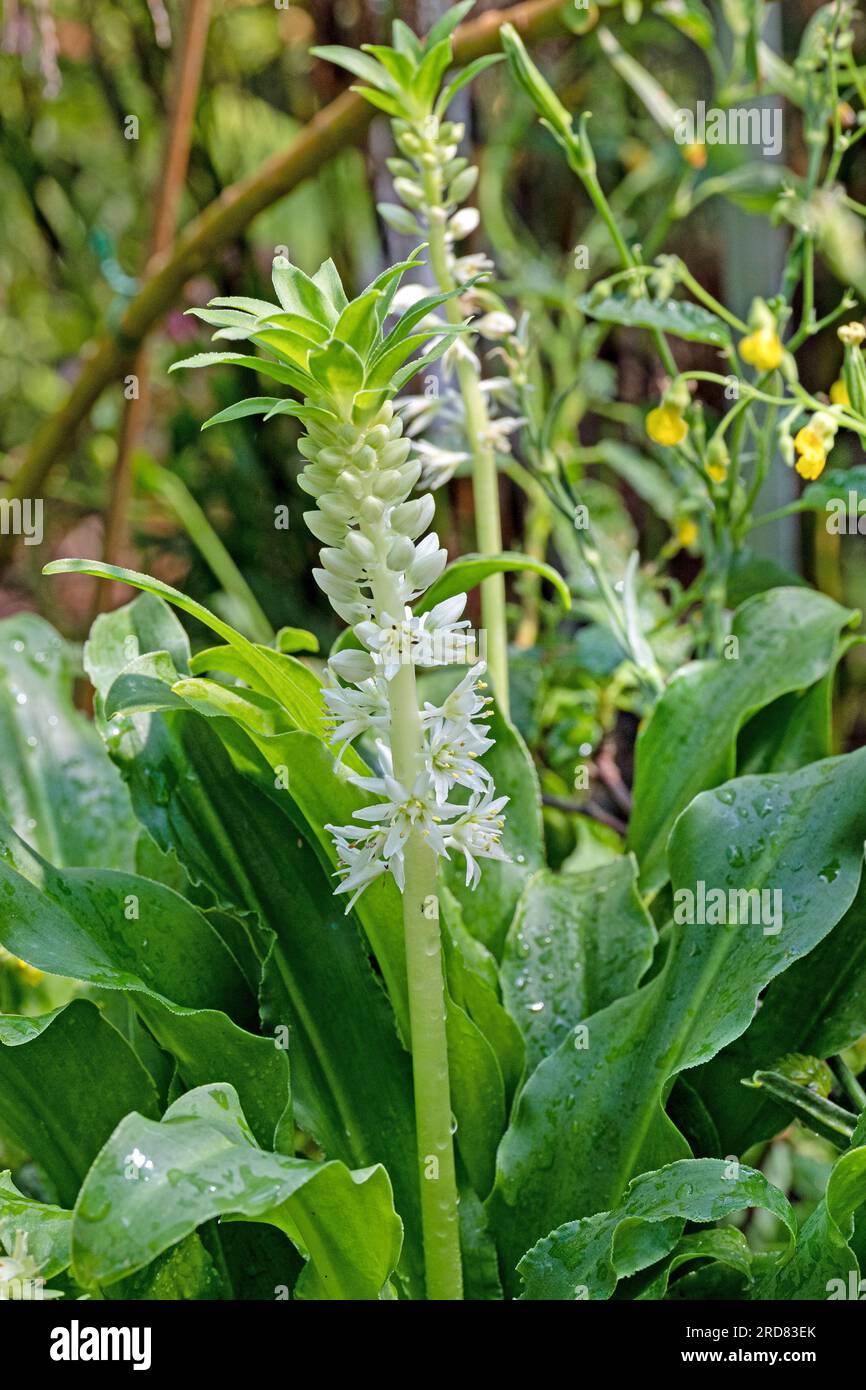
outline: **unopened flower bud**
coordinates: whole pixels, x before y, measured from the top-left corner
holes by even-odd
[[[449,234],[456,240],[461,240],[472,234],[480,224],[480,214],[477,208],[467,207],[459,210],[451,219],[448,225]]]
[[[345,537],[344,545],[347,552],[360,564],[370,564],[375,558],[375,549],[371,541],[365,536],[359,532],[350,530]]]
[[[501,339],[514,332],[517,326],[513,317],[505,311],[491,311],[484,315],[473,324],[473,328],[484,338],[492,340]]]
[[[434,498],[429,493],[419,498],[413,499],[393,508],[389,519],[392,529],[411,538],[415,538],[426,530],[432,520],[435,510]]]
[[[387,557],[387,565],[390,570],[400,573],[408,568],[415,556],[415,548],[413,543],[408,537],[398,536],[389,549]]]
[[[372,658],[368,652],[356,649],[345,649],[332,655],[329,660],[329,665],[342,680],[356,684],[371,677],[375,672],[375,665]]]
[[[424,205],[424,194],[422,188],[416,183],[409,179],[400,177],[394,181],[394,189],[401,201],[412,210],[418,210]]]

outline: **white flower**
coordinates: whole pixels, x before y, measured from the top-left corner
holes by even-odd
[[[406,437],[411,439],[428,427],[441,409],[442,399],[439,395],[412,395],[397,398],[395,405],[400,414],[404,424]]]
[[[426,701],[422,713],[422,722],[429,725],[441,720],[453,720],[472,719],[491,702],[490,697],[480,696],[479,689],[485,688],[479,677],[487,670],[484,662],[477,662],[466,674],[448,695],[442,705],[437,707]]]
[[[501,417],[490,420],[486,436],[487,440],[491,443],[496,451],[506,454],[510,452],[510,445],[508,437],[527,422],[525,417]]]
[[[323,694],[331,725],[329,739],[331,743],[343,745],[340,758],[346,746],[361,734],[370,730],[387,730],[389,719],[389,711],[387,691],[378,679],[366,679],[355,688],[337,684],[327,671]]]
[[[448,231],[453,240],[461,240],[472,234],[480,224],[480,213],[476,207],[464,207],[453,215],[448,224]]]
[[[377,878],[388,871],[390,866],[382,856],[385,834],[376,828],[367,829],[354,825],[340,827],[329,824],[325,827],[332,835],[340,864],[336,873],[342,878],[335,893],[353,893],[345,909],[347,914],[366,887]],[[395,873],[398,883],[402,888],[402,877]],[[402,876],[402,860],[399,869]]]
[[[417,616],[406,606],[403,618],[399,621],[386,614],[381,625],[372,620],[360,623],[355,628],[356,634],[368,649],[387,681],[393,678],[402,665],[431,666],[457,664],[472,658],[475,650],[475,639],[469,621],[460,617],[466,602],[466,595],[462,594],[444,601],[425,614]]]
[[[405,572],[407,582],[411,589],[410,598],[418,596],[440,577],[447,563],[447,551],[439,546],[438,535],[434,532],[426,537],[414,547],[414,555]]]
[[[44,1288],[39,1272],[40,1267],[28,1252],[28,1239],[26,1231],[18,1229],[15,1234],[15,1239],[11,1255],[7,1256],[0,1256],[0,1301],[12,1301],[63,1298],[63,1291]]]
[[[451,266],[452,273],[458,284],[462,284],[473,277],[491,272],[494,268],[493,261],[483,253],[473,253],[453,259]]]
[[[447,483],[462,464],[470,462],[472,456],[466,451],[442,448],[424,440],[417,440],[415,447],[422,464],[421,485],[436,489]]]
[[[511,378],[506,376],[488,377],[481,381],[480,386],[483,393],[494,400],[506,397],[514,399],[515,395],[514,386]]]
[[[402,282],[396,291],[391,301],[389,313],[393,315],[401,315],[411,308],[430,291],[424,286],[418,283]]]
[[[451,785],[458,784],[482,795],[492,783],[490,773],[476,761],[495,743],[487,736],[488,726],[477,726],[466,720],[455,721],[441,720],[431,729],[429,745],[430,771],[437,797],[445,802]]]
[[[501,812],[510,799],[506,796],[496,798],[492,786],[482,794],[473,796],[465,813],[447,827],[446,845],[464,855],[466,863],[466,886],[476,887],[481,873],[477,858],[488,858],[506,862],[512,862],[500,843],[505,820]]]
[[[517,325],[513,317],[505,311],[491,311],[484,315],[473,324],[473,329],[483,337],[490,340],[497,340],[505,337],[515,332]]]
[[[443,831],[442,816],[452,810],[449,804],[438,799],[431,775],[426,770],[419,773],[409,790],[393,777],[387,774],[382,778],[352,778],[355,784],[368,790],[379,792],[389,798],[383,802],[356,810],[354,814],[357,820],[376,823],[386,833],[380,854],[389,861],[402,852],[411,833],[416,830],[428,841],[437,854],[448,857]]]
[[[447,380],[455,373],[461,360],[469,363],[475,372],[480,373],[480,361],[468,343],[463,335],[457,335],[452,340],[441,359],[443,373]]]

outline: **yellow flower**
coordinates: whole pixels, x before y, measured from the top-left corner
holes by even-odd
[[[698,528],[695,522],[690,518],[683,518],[678,522],[676,532],[676,538],[681,548],[689,548],[694,545],[698,538]]]
[[[713,482],[720,484],[725,481],[727,474],[727,467],[722,464],[713,464],[711,463],[706,465],[706,471]]]
[[[686,161],[692,167],[696,169],[703,169],[707,163],[707,158],[706,147],[701,143],[692,143],[685,146],[683,150],[683,154]]]
[[[742,339],[739,346],[740,353],[744,361],[764,372],[777,369],[784,358],[784,347],[774,327],[767,326],[758,329]]]
[[[803,426],[794,438],[794,444],[799,456],[796,463],[796,472],[808,481],[815,481],[823,471],[827,457],[827,448],[819,433],[810,426]]]
[[[851,405],[849,394],[844,380],[840,378],[831,385],[830,392],[830,399],[832,404],[847,407]]]
[[[679,411],[673,406],[663,404],[649,412],[645,421],[647,434],[655,442],[664,446],[672,446],[682,443],[688,435],[688,425]]]

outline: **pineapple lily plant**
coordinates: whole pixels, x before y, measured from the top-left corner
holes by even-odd
[[[161,579],[80,558],[53,561],[47,573],[89,573],[140,589],[134,601],[95,620],[82,659],[95,693],[92,724],[72,705],[75,654],[43,619],[24,613],[0,622],[0,723],[8,753],[0,770],[0,1149],[0,1298],[44,1297],[346,1300],[816,1300],[835,1297],[866,1264],[866,1037],[863,870],[866,751],[837,752],[828,715],[838,667],[856,643],[859,614],[805,584],[772,580],[733,601],[733,559],[752,525],[754,493],[778,443],[807,486],[828,485],[823,465],[838,434],[866,434],[863,331],[845,294],[841,375],[826,396],[801,385],[794,353],[820,327],[808,317],[789,335],[793,286],[740,321],[670,259],[646,267],[620,230],[598,177],[585,119],[576,125],[511,30],[502,35],[511,66],[582,182],[623,266],[585,295],[586,319],[647,330],[666,374],[659,397],[634,415],[680,486],[678,523],[708,559],[691,591],[677,592],[655,628],[645,621],[654,569],[633,554],[614,583],[599,532],[580,523],[582,476],[534,412],[531,322],[511,317],[486,256],[458,252],[477,219],[464,205],[476,181],[446,110],[485,62],[451,78],[451,34],[469,7],[459,4],[421,41],[397,20],[389,49],[322,51],[351,70],[394,125],[396,207],[383,214],[421,244],[350,300],[331,260],[310,277],[282,255],[273,260],[274,300],[220,297],[193,311],[219,345],[177,367],[245,366],[282,389],[225,407],[206,426],[294,417],[316,583],[345,627],[329,654],[300,626],[258,643]],[[542,817],[542,767],[510,718],[502,575],[522,569],[569,603],[569,585],[541,557],[501,552],[496,464],[513,467],[502,441],[524,454],[532,493],[553,515],[595,585],[588,611],[617,648],[607,697],[641,716],[627,824],[553,856]],[[435,530],[433,485],[471,462],[480,553],[449,560]],[[414,379],[436,364],[459,388],[442,399],[466,437],[454,451],[425,436],[437,413],[411,392]],[[795,1129],[824,1180],[805,1206],[772,1166],[772,1140]],[[742,394],[710,429],[692,386],[733,375]],[[669,338],[719,348],[728,372],[678,370]],[[505,385],[483,376],[479,339],[501,343]],[[480,633],[464,614],[483,585]],[[195,651],[174,609],[196,623]]]

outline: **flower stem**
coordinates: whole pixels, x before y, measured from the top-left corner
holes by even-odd
[[[463,1296],[445,1011],[445,994],[437,888],[437,856],[419,832],[413,830],[404,846],[403,908],[421,1208],[427,1300],[460,1300]],[[395,777],[409,789],[423,767],[423,734],[420,718],[414,664],[405,660],[389,684],[391,747]],[[392,607],[394,601],[380,591],[375,593],[377,607]]]
[[[445,1005],[440,926],[438,912],[436,856],[417,831],[412,833],[406,845],[403,908],[407,966],[423,1240],[428,1300],[459,1300],[463,1297],[455,1167],[445,1019]]]
[[[477,545],[480,554],[497,555],[502,552],[502,539],[497,468],[494,447],[490,441],[488,412],[478,375],[470,361],[461,360],[458,365],[458,378],[464,405],[467,439],[473,462],[473,490]],[[486,635],[488,668],[499,706],[507,716],[509,709],[509,689],[505,582],[502,573],[489,576],[481,583],[482,625]],[[448,262],[441,183],[438,170],[427,170],[424,181],[424,192],[428,208],[443,215],[429,220],[429,251],[431,268],[440,290],[447,293],[456,287]],[[450,322],[461,323],[462,315],[458,301],[452,298],[445,307]]]

